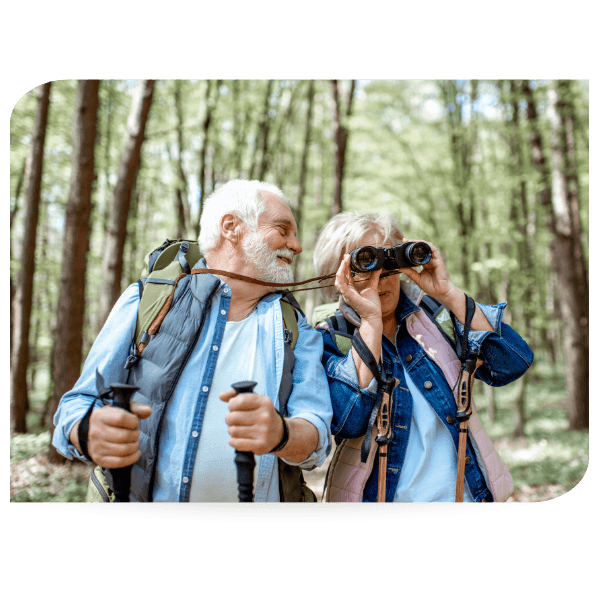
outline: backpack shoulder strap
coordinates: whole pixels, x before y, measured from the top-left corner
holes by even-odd
[[[466,310],[465,333],[462,345],[455,331],[455,315],[446,307],[430,296],[423,295],[419,306],[436,326],[446,341],[455,351],[461,362],[465,361],[468,353],[467,340],[469,330],[476,306],[474,300],[469,296],[465,294],[466,302]]]
[[[299,335],[298,322],[298,318],[296,310],[292,305],[283,299],[280,303],[284,325],[284,328],[291,333],[291,341],[290,341],[292,349],[294,349]]]
[[[429,295],[424,294],[419,305],[419,306],[438,329],[448,344],[458,352],[456,335],[454,330],[453,315],[449,309]]]
[[[334,314],[324,320],[327,323],[328,329],[337,347],[342,354],[346,354],[352,346],[352,337],[354,326],[346,320],[339,309]]]

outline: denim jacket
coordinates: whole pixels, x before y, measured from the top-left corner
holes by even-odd
[[[412,398],[404,377],[404,368],[450,433],[457,448],[459,425],[456,417],[456,405],[452,391],[441,370],[414,339],[407,333],[406,318],[420,309],[402,290],[396,313],[398,325],[395,344],[383,335],[382,348],[382,362],[386,371],[400,381],[393,394],[392,424],[393,438],[388,447],[388,469],[386,479],[386,501],[392,502],[397,487],[408,444],[412,414]],[[339,438],[353,439],[365,435],[376,397],[376,383],[373,379],[367,388],[360,389],[351,351],[342,356],[327,330],[319,328],[324,340],[323,362],[328,376],[333,409],[332,434]],[[475,376],[491,386],[501,386],[513,382],[527,370],[533,359],[533,354],[524,340],[509,326],[501,321],[506,303],[497,305],[479,305],[494,331],[470,331],[468,337],[469,350],[483,361]],[[468,463],[464,472],[473,501],[493,501],[484,470],[480,466],[470,440],[467,449]],[[375,502],[377,497],[378,461],[376,461],[363,493],[363,502]],[[464,330],[463,326],[456,322],[456,333],[461,341]]]

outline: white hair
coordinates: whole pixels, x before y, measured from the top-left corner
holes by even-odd
[[[243,180],[232,180],[221,185],[205,199],[200,222],[200,234],[198,240],[200,251],[204,255],[218,245],[221,239],[220,228],[221,218],[226,214],[233,214],[240,218],[253,232],[258,228],[258,217],[266,208],[266,204],[262,196],[262,192],[273,194],[278,197],[287,204],[287,200],[281,190],[273,185],[255,180],[251,181]]]
[[[366,213],[347,211],[334,216],[323,228],[316,242],[313,254],[313,260],[317,276],[323,276],[337,271],[342,260],[344,254],[357,247],[361,239],[370,232],[379,233],[383,238],[383,244],[390,242],[395,245],[401,243],[403,237],[394,214],[380,215],[373,213]],[[322,289],[326,299],[334,300],[337,295],[334,287]]]

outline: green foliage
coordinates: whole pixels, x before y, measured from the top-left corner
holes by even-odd
[[[11,463],[28,459],[42,452],[47,448],[50,441],[50,436],[49,432],[44,432],[39,434],[24,434],[16,436],[11,439],[10,450],[10,459]]]
[[[91,468],[78,461],[70,461],[62,465],[54,465],[48,462],[46,455],[50,438],[49,432],[44,432],[40,434],[25,434],[14,436],[11,440],[10,448],[11,466],[11,502],[81,502],[85,501],[90,469]]]
[[[549,499],[535,492],[536,488],[554,486],[551,498],[563,494],[575,487],[585,474],[589,459],[589,432],[568,431],[565,379],[545,363],[534,363],[534,370],[527,387],[527,420],[525,424],[525,438],[513,439],[516,383],[496,389],[496,419],[494,423],[489,422],[488,407],[480,390],[475,399],[479,414],[485,427],[510,471],[515,482],[516,494],[531,494],[530,500]]]

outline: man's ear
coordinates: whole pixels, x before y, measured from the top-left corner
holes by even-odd
[[[221,237],[233,244],[237,244],[240,238],[242,221],[236,215],[230,214],[226,214],[221,218],[220,227]]]

